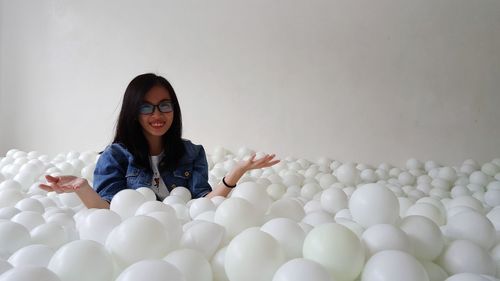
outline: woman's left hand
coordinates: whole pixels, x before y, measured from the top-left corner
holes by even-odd
[[[252,154],[248,160],[244,160],[240,162],[237,164],[238,168],[239,168],[245,171],[245,172],[250,170],[263,168],[270,167],[280,162],[280,160],[276,159],[274,159],[276,155],[274,154],[265,154],[262,158],[258,159],[255,159],[256,155],[256,153]]]

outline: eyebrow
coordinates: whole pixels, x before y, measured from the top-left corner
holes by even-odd
[[[162,100],[161,100],[157,103],[159,104],[166,101],[171,102],[173,101],[170,99],[164,99]],[[143,100],[145,101],[142,102],[147,103],[153,105],[151,102]]]

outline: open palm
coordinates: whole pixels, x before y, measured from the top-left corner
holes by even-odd
[[[38,185],[40,188],[46,191],[53,191],[57,193],[74,192],[78,190],[81,186],[85,184],[87,180],[85,179],[74,176],[59,176],[55,177],[48,175],[45,176],[47,183]]]

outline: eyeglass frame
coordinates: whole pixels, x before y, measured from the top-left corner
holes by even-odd
[[[174,111],[174,107],[173,106],[174,102],[171,100],[162,100],[164,101],[159,101],[161,102],[157,104],[153,104],[146,102],[142,103],[139,108],[139,114],[144,115],[151,115],[155,113],[156,107],[160,113],[169,113]],[[152,106],[152,111],[149,113],[145,113],[141,112],[141,108],[144,106]],[[165,112],[160,109],[160,105],[164,105],[162,104],[169,104],[171,109],[170,111],[165,111]]]

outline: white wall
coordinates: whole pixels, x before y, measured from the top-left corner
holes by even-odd
[[[138,73],[153,72],[165,75],[173,84],[179,96],[184,116],[185,136],[205,145],[210,152],[218,144],[234,149],[244,145],[260,150],[313,159],[320,155],[342,160],[372,163],[389,162],[400,165],[408,158],[433,159],[444,163],[457,164],[469,157],[484,162],[500,155],[499,107],[500,103],[500,1],[435,0],[406,0],[356,1],[328,0],[306,1],[293,0],[141,1],[72,1],[0,0],[3,6],[1,74],[3,98],[1,104],[9,122],[1,127],[2,137],[7,128],[9,134],[0,149],[1,156],[9,149],[37,150],[51,154],[73,150],[100,150],[110,141],[123,92],[128,82]]]
[[[8,135],[7,129],[7,125],[5,113],[5,102],[3,96],[5,91],[4,90],[3,75],[4,77],[3,70],[3,60],[4,56],[3,52],[4,46],[2,38],[3,32],[4,21],[3,10],[3,1],[0,1],[0,152],[1,158],[5,154],[3,149],[7,147],[6,142]]]

